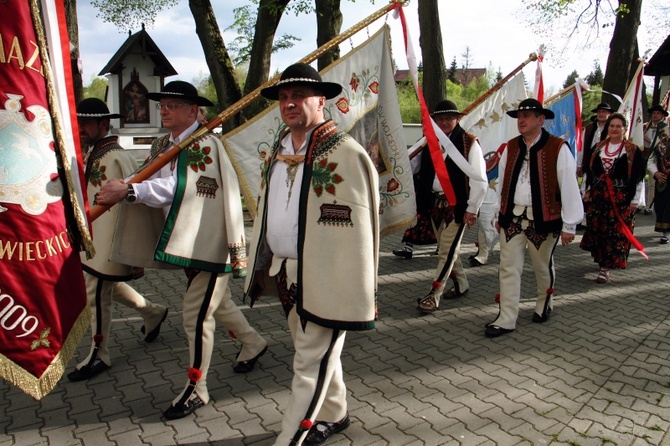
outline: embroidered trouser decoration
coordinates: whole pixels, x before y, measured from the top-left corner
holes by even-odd
[[[217,273],[209,273],[210,275],[205,294],[197,316],[197,320],[195,327],[193,358],[191,368],[197,370],[201,370],[203,353],[203,330],[204,322],[208,312],[214,289],[217,279]],[[175,406],[186,404],[196,388],[198,379],[195,379],[189,372],[188,376],[189,382],[187,387],[178,401]],[[197,270],[186,270],[189,285],[202,272]]]
[[[321,361],[316,385],[313,397],[303,420],[311,420],[316,414],[316,409],[322,393],[327,389],[324,385],[330,358],[335,344],[338,339],[340,332],[339,330],[333,330],[331,341],[328,349]],[[309,430],[310,423],[301,423],[291,441],[290,445],[297,445],[305,432]]]
[[[297,284],[293,284],[289,287],[287,283],[286,260],[283,260],[279,273],[275,277],[279,298],[286,316],[287,318],[296,301],[297,291]]]
[[[449,206],[448,202],[443,195],[435,196],[434,204],[431,213],[431,220],[435,228],[439,228],[443,221],[447,227],[454,219],[455,206]]]
[[[90,356],[87,366],[92,366],[97,358],[102,342],[107,341],[102,333],[103,331],[103,324],[102,311],[103,311],[101,298],[104,280],[100,279],[97,279],[95,294],[95,307],[96,331],[93,337],[93,341],[95,346]]]
[[[515,236],[523,232],[526,236],[527,240],[534,245],[536,249],[539,249],[542,244],[547,238],[547,234],[539,233],[534,229],[534,220],[526,220],[528,224],[524,230],[522,224],[525,216],[519,216],[514,218],[508,227],[503,229],[507,243]]]

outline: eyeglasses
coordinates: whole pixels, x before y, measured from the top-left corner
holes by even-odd
[[[173,111],[177,108],[183,106],[187,106],[192,105],[194,104],[184,103],[162,103],[158,102],[155,104],[157,110],[165,109],[169,111]]]

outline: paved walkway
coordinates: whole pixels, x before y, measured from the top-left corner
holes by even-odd
[[[636,233],[648,251],[650,262],[632,252],[628,270],[614,273],[612,281],[602,286],[594,281],[597,267],[576,244],[557,248],[557,298],[551,320],[542,325],[531,323],[533,303],[524,298],[516,332],[493,340],[484,337],[484,324],[493,320],[498,311],[493,299],[497,291],[497,251],[487,266],[467,269],[471,288],[466,297],[444,302],[436,313],[423,317],[415,310],[416,299],[429,289],[436,260],[427,247],[410,261],[393,257],[391,250],[399,245],[400,235],[387,237],[381,246],[379,298],[380,320],[375,331],[349,334],[343,357],[352,426],[329,442],[334,445],[627,445],[670,445],[670,289],[668,285],[669,245],[661,246],[653,229],[653,216],[639,215]],[[244,313],[269,341],[269,350],[252,373],[237,376],[231,368],[239,347],[220,326],[208,382],[212,401],[193,416],[174,421],[162,421],[161,414],[184,383],[188,352],[181,324],[181,297],[186,285],[181,272],[152,271],[133,285],[152,300],[168,304],[170,312],[159,338],[153,344],[144,344],[137,313],[118,307],[112,333],[112,369],[88,382],[70,383],[64,378],[48,396],[37,402],[4,382],[0,383],[0,445],[54,445],[271,445],[278,430],[291,382],[292,347],[278,302],[261,302]],[[528,262],[522,294],[531,296],[535,285]],[[474,231],[468,231],[464,244],[464,257],[474,253]],[[88,351],[88,339],[78,348],[78,359]],[[234,281],[234,296],[241,296],[241,281]],[[74,357],[67,371],[78,361]]]

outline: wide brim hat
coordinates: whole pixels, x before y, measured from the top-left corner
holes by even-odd
[[[84,119],[114,119],[121,118],[122,115],[115,113],[110,113],[109,109],[106,104],[102,100],[95,98],[88,98],[81,101],[76,107],[77,117]]]
[[[441,114],[453,114],[463,116],[466,114],[460,112],[457,107],[455,103],[449,100],[441,100],[436,106],[434,110],[431,114],[431,116],[435,116]]]
[[[279,89],[283,87],[299,85],[307,85],[321,92],[327,99],[331,99],[339,95],[343,87],[339,84],[331,82],[324,82],[318,72],[314,68],[307,64],[303,63],[296,63],[286,68],[282,74],[279,81],[274,85],[261,90],[261,95],[267,99],[278,100]]]
[[[669,114],[667,110],[664,109],[661,105],[657,104],[648,109],[648,113],[650,114],[654,111],[658,111],[662,112],[665,117],[668,117]]]
[[[598,110],[603,110],[608,111],[611,113],[615,112],[614,111],[609,103],[601,103],[597,105],[597,107],[590,111],[593,113],[597,113]]]
[[[543,115],[548,119],[553,119],[555,116],[554,112],[548,109],[543,108],[542,104],[536,99],[532,98],[529,98],[522,101],[521,102],[516,110],[512,110],[507,112],[508,115],[513,118],[517,118],[520,111],[535,111]]]
[[[184,81],[172,81],[165,85],[160,92],[145,93],[145,97],[151,100],[158,101],[164,98],[169,98],[182,99],[188,102],[191,102],[199,106],[212,106],[214,105],[209,99],[199,96],[196,87],[189,83]]]

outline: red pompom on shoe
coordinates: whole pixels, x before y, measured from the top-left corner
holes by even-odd
[[[436,290],[440,288],[441,284],[442,283],[438,281],[434,281],[432,284],[432,290]]]
[[[555,289],[553,288],[548,288],[547,291],[547,296],[551,296],[555,291]]]
[[[236,335],[231,331],[229,329],[228,333],[230,337],[234,340],[237,339]]]
[[[500,303],[500,294],[496,294],[495,298],[495,302],[498,303]]]
[[[196,382],[200,380],[202,376],[202,372],[198,369],[194,368],[189,368],[188,372],[187,373],[188,379],[193,382]]]
[[[304,419],[300,424],[300,429],[305,430],[310,430],[313,425],[312,421],[308,419]]]
[[[104,338],[105,337],[101,334],[97,334],[93,336],[93,340],[95,344],[100,344],[103,342]]]

